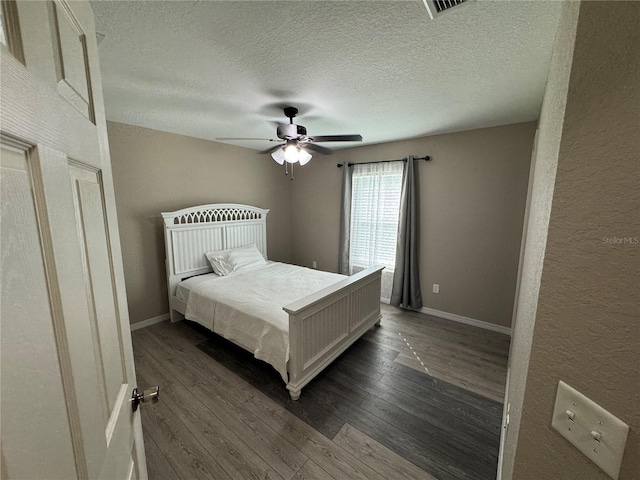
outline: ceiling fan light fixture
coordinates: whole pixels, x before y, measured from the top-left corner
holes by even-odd
[[[292,144],[289,144],[283,148],[284,160],[289,163],[294,163],[298,162],[299,158],[299,150],[297,146]]]
[[[299,148],[299,150],[298,159],[301,166],[305,165],[306,164],[311,160],[312,156],[313,155],[309,154],[305,149]]]
[[[298,163],[302,166],[306,164],[311,160],[312,156],[309,152],[298,146],[293,142],[289,142],[288,144],[278,149],[271,153],[272,158],[280,165],[282,165],[286,162],[291,164]]]
[[[280,148],[275,151],[271,153],[272,158],[280,165],[283,165],[285,161],[285,157],[284,152],[282,148]]]

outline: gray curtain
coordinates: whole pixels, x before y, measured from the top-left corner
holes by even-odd
[[[413,157],[408,157],[404,168],[401,193],[395,268],[392,292],[390,301],[391,305],[418,310],[423,307],[419,277],[419,243],[418,202]]]
[[[352,175],[353,169],[345,162],[343,167],[341,203],[341,210],[339,236],[339,253],[338,270],[340,274],[350,275],[350,264],[349,260],[350,240],[351,203],[352,191]]]

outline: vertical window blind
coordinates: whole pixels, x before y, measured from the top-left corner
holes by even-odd
[[[352,273],[372,265],[384,265],[389,271],[393,271],[395,264],[398,222],[402,179],[404,165],[402,161],[385,163],[355,164],[353,168],[351,209],[350,262]]]

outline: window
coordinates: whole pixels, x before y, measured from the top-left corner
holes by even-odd
[[[351,212],[350,249],[349,255],[351,274],[373,265],[382,265],[386,267],[385,272],[392,275],[395,264],[397,233],[401,190],[404,162],[393,162],[362,164],[353,165]]]

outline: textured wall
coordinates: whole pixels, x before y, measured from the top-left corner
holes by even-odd
[[[290,245],[290,181],[282,175],[280,167],[268,157],[256,155],[256,151],[113,122],[108,122],[108,129],[130,317],[132,323],[154,317],[168,312],[165,266],[164,230],[160,213],[206,203],[243,203],[271,209],[268,219],[268,254],[272,260],[289,261]]]
[[[620,479],[640,479],[640,311],[640,246],[636,240],[640,235],[639,135],[640,109],[640,2],[581,2],[548,233],[513,476],[517,479],[605,479],[609,478],[549,426],[558,380],[565,381],[629,424],[631,428]]]
[[[568,89],[576,26],[579,6],[579,2],[566,2],[558,31],[538,126],[538,135],[532,175],[529,210],[526,230],[519,296],[516,307],[516,317],[513,328],[509,368],[508,395],[510,405],[510,425],[502,441],[504,445],[503,479],[511,479],[513,464],[520,424],[521,410],[525,389],[530,352],[538,300],[556,173]]]
[[[297,171],[292,192],[292,260],[309,267],[315,259],[320,269],[337,271],[341,170],[335,167],[337,162],[358,162],[402,158],[409,154],[433,156],[432,162],[418,162],[421,234],[420,275],[425,306],[509,327],[511,323],[532,145],[536,124],[527,123],[475,130],[341,150],[330,157],[315,156],[309,164]],[[440,283],[440,294],[432,294],[432,283]]]

